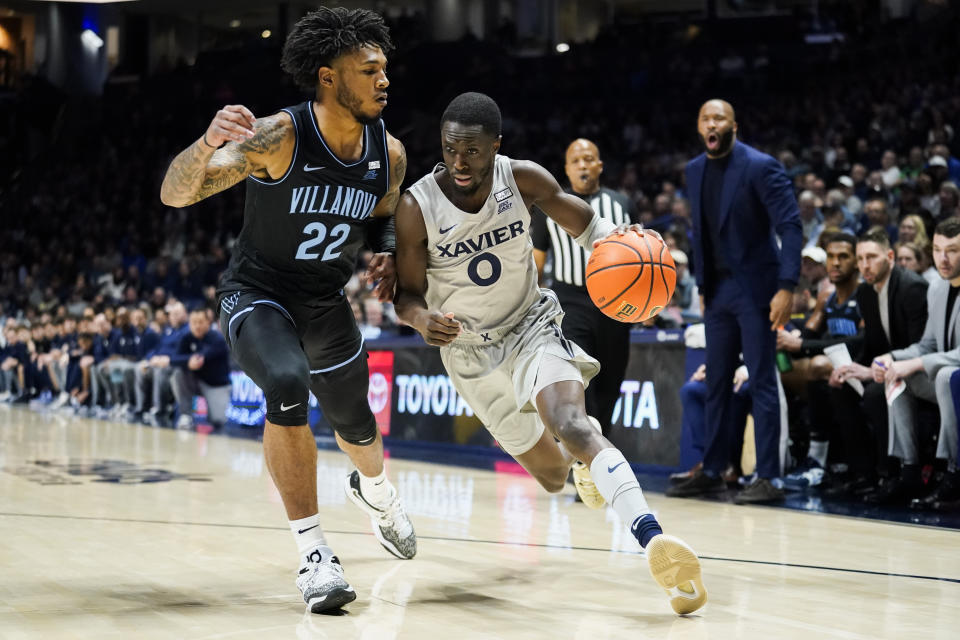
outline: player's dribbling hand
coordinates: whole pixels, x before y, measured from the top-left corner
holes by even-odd
[[[203,136],[204,142],[210,147],[219,147],[229,141],[242,142],[253,137],[255,133],[254,128],[255,118],[251,111],[242,105],[226,105],[217,112]]]
[[[370,260],[364,276],[367,283],[375,283],[373,291],[379,302],[389,302],[393,300],[397,281],[395,257],[390,253],[376,253]]]
[[[422,317],[421,326],[417,328],[427,343],[433,346],[446,346],[455,340],[461,333],[461,325],[459,321],[455,320],[452,311],[445,314],[435,310],[425,312]]]
[[[657,231],[650,229],[646,229],[640,224],[621,224],[616,227],[612,233],[605,238],[593,242],[593,248],[596,248],[601,242],[614,235],[623,235],[628,232],[634,232],[641,236],[648,234],[663,242],[661,235]]]

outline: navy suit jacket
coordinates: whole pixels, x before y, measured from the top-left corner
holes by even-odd
[[[794,289],[799,277],[803,239],[798,207],[791,182],[781,164],[772,157],[738,141],[734,145],[722,186],[719,227],[719,245],[712,250],[721,252],[732,272],[732,276],[751,294],[755,303],[761,308],[767,307],[778,288]],[[704,253],[701,195],[706,156],[702,154],[686,164],[686,179],[693,224],[693,244],[697,285],[707,301],[711,298],[715,277],[712,261],[706,264]],[[777,247],[775,233],[781,238],[781,248]]]

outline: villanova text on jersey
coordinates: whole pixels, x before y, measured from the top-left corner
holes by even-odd
[[[317,213],[343,216],[359,220],[363,220],[370,216],[380,197],[375,193],[352,187],[341,185],[327,185],[294,186],[291,193],[290,214]]]
[[[386,129],[382,120],[364,126],[362,152],[355,162],[345,162],[335,155],[326,143],[316,121],[310,101],[283,110],[292,117],[297,143],[287,173],[275,180],[248,176],[243,226],[233,250],[230,265],[221,281],[220,294],[251,288],[269,292],[286,300],[319,300],[338,296],[351,276],[366,235],[366,227],[375,208],[389,188],[390,171]]]

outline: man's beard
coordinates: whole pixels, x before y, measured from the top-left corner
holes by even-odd
[[[706,150],[706,154],[711,157],[719,157],[728,153],[733,145],[734,129],[730,128],[719,137],[718,146],[716,152],[711,152],[707,147],[706,138],[702,135],[700,136]]]
[[[362,110],[362,100],[345,85],[337,85],[336,97],[339,104],[349,110],[352,116],[360,123],[366,125],[370,125],[374,124],[379,120],[382,109],[374,115],[365,114]]]

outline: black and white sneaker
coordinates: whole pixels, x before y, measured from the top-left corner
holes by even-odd
[[[390,502],[384,507],[377,507],[369,503],[361,493],[359,472],[355,470],[346,477],[345,490],[349,499],[370,516],[373,532],[377,539],[386,550],[397,557],[403,559],[410,559],[415,556],[417,548],[416,535],[412,525],[403,508],[402,503],[394,488]]]
[[[356,596],[354,589],[343,578],[343,569],[337,557],[326,547],[318,547],[305,557],[297,576],[296,583],[310,612],[315,613],[338,608],[355,600]]]

